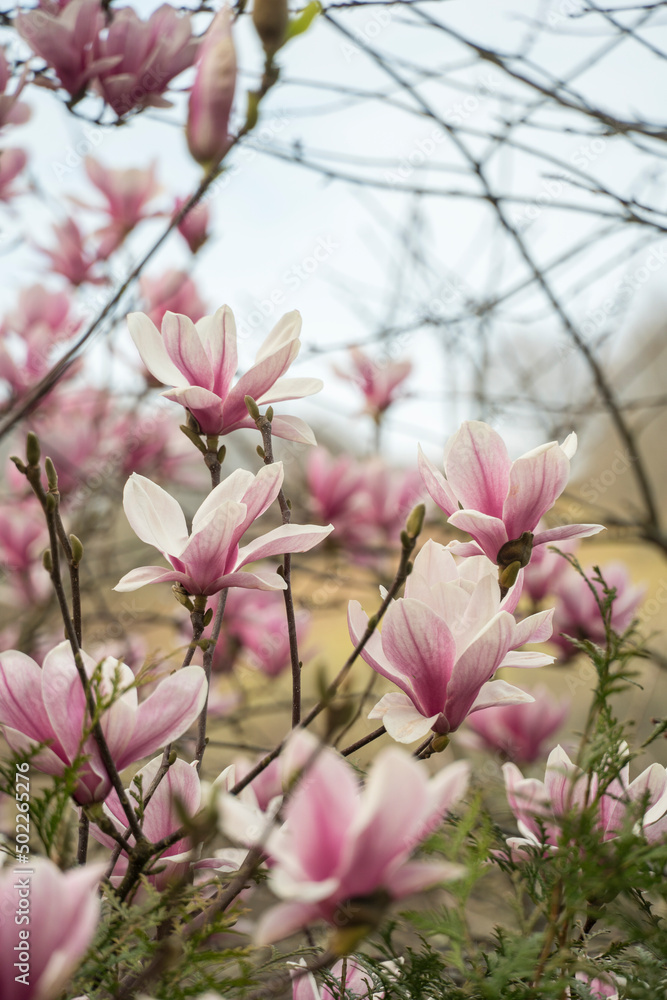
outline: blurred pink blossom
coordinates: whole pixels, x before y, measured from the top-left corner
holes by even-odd
[[[82,753],[89,759],[80,766],[74,798],[79,803],[102,801],[109,793],[112,786],[94,738],[84,734],[90,725],[84,693],[69,644],[65,641],[47,653],[42,669],[24,653],[12,649],[0,654],[0,720],[7,743],[16,752],[32,752],[38,744],[49,744],[31,758],[31,766],[47,774],[59,774]],[[206,693],[205,673],[200,667],[186,667],[165,678],[153,694],[139,705],[134,674],[128,666],[112,658],[102,661],[99,667],[91,657],[82,651],[84,666],[89,677],[99,677],[99,692],[106,699],[115,691],[118,695],[112,705],[101,714],[101,725],[115,765],[120,770],[180,736],[195,721],[203,706]]]
[[[351,373],[334,366],[334,370],[339,377],[353,382],[359,387],[365,398],[367,411],[377,422],[383,414],[400,396],[399,388],[412,372],[412,362],[407,361],[394,362],[387,358],[382,361],[375,361],[370,358],[358,347],[351,347],[349,352],[355,371]]]
[[[364,524],[368,516],[364,491],[364,467],[348,454],[333,456],[322,446],[313,449],[308,455],[306,473],[311,506],[314,514],[321,521],[334,523],[335,533],[332,541],[341,545],[355,544],[363,538]]]
[[[271,861],[269,886],[278,897],[287,900],[272,908],[260,918],[256,935],[257,944],[268,944],[288,936],[316,920],[324,920],[341,930],[358,920],[358,908],[363,907],[364,898],[386,894],[389,903],[459,875],[459,868],[443,861],[408,860],[414,849],[437,827],[450,808],[458,802],[467,788],[469,765],[464,761],[447,766],[429,780],[420,764],[398,748],[390,747],[380,752],[374,760],[365,787],[360,788],[355,771],[336,752],[324,747],[284,807],[284,824],[269,834],[265,849]],[[242,834],[256,821],[253,813],[244,814],[243,804],[229,796],[221,801],[222,827],[234,838],[236,828]]]
[[[615,979],[611,974],[607,974],[603,977],[597,977],[590,979],[584,972],[577,972],[574,979],[587,984],[588,989],[595,1000],[618,1000],[618,984]],[[567,995],[571,995],[568,988]]]
[[[54,248],[38,247],[50,260],[50,269],[54,272],[63,276],[75,287],[87,282],[94,284],[102,284],[108,281],[105,277],[95,273],[94,269],[98,259],[86,245],[86,239],[74,219],[68,218],[62,223],[53,227],[53,231],[55,238],[55,244]]]
[[[98,259],[105,259],[120,246],[128,234],[143,220],[152,217],[145,212],[146,206],[160,190],[155,174],[155,164],[148,169],[108,169],[92,157],[87,157],[85,163],[86,171],[90,180],[103,196],[106,202],[105,211],[109,217],[109,224],[99,230],[96,234],[100,241],[97,253]]]
[[[217,12],[208,28],[199,51],[196,76],[190,95],[186,128],[188,147],[193,158],[207,169],[216,166],[222,159],[231,144],[228,134],[229,121],[234,96],[237,70],[236,57],[231,28],[231,9],[226,6]]]
[[[201,807],[201,783],[195,766],[177,758],[166,773],[144,810],[142,824],[144,835],[153,843],[170,836],[183,826],[184,817],[193,818]],[[186,835],[163,851],[153,865],[156,873],[147,876],[149,882],[161,892],[173,880],[184,877],[193,860],[190,841]],[[135,776],[128,790],[128,798],[132,803],[140,796],[146,796],[162,764],[162,755],[148,762]],[[127,820],[116,791],[112,790],[106,798],[103,808],[108,819],[119,833],[124,834],[127,828]],[[128,862],[126,852],[122,851],[113,870],[111,881],[114,886],[119,885],[127,870]],[[114,848],[116,841],[94,824],[89,829],[96,840],[110,849]],[[135,841],[131,834],[126,837],[130,845]]]
[[[551,691],[543,686],[538,686],[530,692],[535,700],[527,704],[503,705],[487,708],[480,712],[468,716],[466,723],[471,733],[465,733],[465,745],[502,754],[508,759],[519,764],[531,763],[544,755],[544,745],[563,724],[570,709],[570,700],[566,698],[557,700]],[[460,733],[460,742],[464,742],[464,732]]]
[[[50,367],[54,347],[73,336],[80,326],[80,320],[71,315],[72,301],[66,292],[51,292],[39,284],[20,291],[17,307],[8,313],[0,327],[0,378],[8,383],[13,393],[20,394],[35,384]],[[67,375],[72,376],[77,370],[74,365]],[[18,342],[11,343],[12,338]]]
[[[576,639],[587,639],[602,645],[606,643],[604,622],[595,597],[591,590],[591,585],[603,604],[605,599],[602,585],[592,579],[593,570],[589,569],[586,574],[591,583],[574,571],[559,579],[554,592],[556,603],[554,619],[554,631],[551,641],[557,644],[568,657],[576,655],[577,650],[565,636],[570,636]],[[623,633],[631,624],[646,593],[645,586],[633,586],[626,566],[619,562],[607,564],[601,567],[602,576],[608,588],[616,590],[616,596],[612,605],[611,626],[617,633]]]
[[[471,535],[473,541],[468,543],[454,542],[449,544],[457,555],[471,555],[483,552],[494,562],[498,561],[499,554],[508,541],[519,540],[524,533],[530,533],[532,547],[563,539],[588,536],[603,530],[603,526],[592,524],[565,525],[538,532],[532,537],[540,520],[552,507],[567,485],[570,472],[570,460],[577,448],[576,434],[570,434],[561,446],[553,441],[532,450],[513,462],[509,458],[505,444],[499,434],[484,422],[468,421],[448,441],[445,451],[444,477],[419,449],[419,468],[426,487],[434,500],[447,515],[450,524]],[[526,561],[531,557],[529,548]]]
[[[147,106],[169,107],[171,103],[162,96],[171,80],[194,63],[199,43],[193,34],[190,15],[180,13],[169,4],[163,4],[151,14],[147,21],[142,21],[131,7],[115,8],[108,30],[95,36],[95,56],[98,61],[106,61],[106,65],[97,72],[99,92],[119,118],[136,108],[140,109]]]
[[[185,272],[174,269],[168,269],[155,278],[145,276],[140,279],[140,290],[146,305],[146,312],[152,323],[159,327],[166,313],[171,312],[185,315],[193,322],[200,320],[207,312],[207,307],[201,298],[193,281]],[[158,379],[155,384],[160,384]]]
[[[240,792],[240,801],[253,806],[262,813],[267,813],[276,799],[280,800],[285,792],[289,789],[298,775],[317,754],[320,747],[319,741],[308,730],[296,728],[286,742],[283,752],[266,767]],[[217,787],[229,791],[250,772],[263,756],[262,754],[256,761],[249,761],[244,758],[238,758],[220,774],[215,783]],[[222,816],[228,815],[233,805],[223,794],[220,804]]]
[[[247,664],[270,677],[278,677],[290,664],[290,649],[283,596],[260,591],[247,592],[232,589],[227,598],[223,622],[223,630],[226,637],[234,640],[239,652],[243,654]],[[296,614],[296,626],[301,658],[305,657],[303,646],[311,626],[309,612],[299,610]]]
[[[0,129],[6,125],[11,124],[17,125],[25,123],[30,118],[31,108],[24,102],[20,102],[18,99],[25,85],[28,73],[28,67],[26,66],[20,76],[16,86],[10,95],[6,91],[11,79],[10,68],[6,58],[4,50],[0,47]]]
[[[15,864],[0,872],[0,912],[4,915],[0,925],[0,996],[5,1000],[56,1000],[83,958],[96,932],[101,902],[96,889],[104,872],[104,864],[89,864],[62,873],[52,861],[45,858],[30,856],[30,866],[25,865],[18,881]],[[21,899],[29,899],[29,923],[24,924],[9,918],[9,914],[18,914]]]
[[[2,564],[14,571],[22,572],[29,568],[45,546],[46,540],[44,518],[37,505],[28,499],[0,506],[0,547]]]
[[[367,461],[357,460],[348,455],[331,456],[324,447],[318,447],[308,454],[306,473],[312,511],[317,518],[334,524],[335,532],[331,539],[332,543],[348,550],[353,559],[366,562],[377,556],[380,550],[397,545],[408,514],[423,497],[425,490],[417,470],[405,471],[391,468],[380,457]]]
[[[210,215],[210,206],[205,202],[200,200],[185,216],[178,225],[178,230],[186,241],[192,253],[196,254],[209,237]],[[178,197],[175,201],[172,215],[176,216],[186,203],[187,199]]]
[[[443,736],[457,730],[468,714],[496,705],[518,704],[533,701],[530,695],[505,681],[491,679],[499,667],[539,667],[553,662],[553,657],[541,653],[517,651],[525,643],[545,641],[551,633],[552,610],[540,612],[517,623],[508,609],[517,598],[511,591],[502,602],[493,564],[484,559],[486,571],[479,575],[468,558],[458,567],[450,551],[430,539],[419,553],[405,587],[405,596],[391,603],[383,619],[382,632],[374,631],[360,654],[372,668],[402,690],[385,694],[367,717],[382,720],[391,738],[406,744],[423,738],[430,730]],[[358,601],[349,601],[348,622],[352,643],[357,646],[369,622]]]
[[[228,306],[223,306],[212,316],[203,317],[196,325],[185,315],[167,313],[162,320],[162,334],[144,313],[130,313],[127,318],[130,333],[147,368],[161,383],[176,387],[161,394],[189,409],[204,434],[225,434],[240,428],[255,428],[255,423],[248,413],[244,399],[249,394],[259,406],[295,399],[318,392],[322,387],[322,380],[311,378],[281,378],[299,353],[300,345],[301,316],[295,311],[287,314],[278,323],[260,346],[254,365],[232,386],[237,367],[237,342],[234,317]],[[315,444],[313,433],[301,418],[275,415],[272,422],[273,436],[308,444]]]
[[[171,564],[171,570],[152,565],[127,572],[114,589],[122,592],[135,590],[147,584],[173,581],[181,584],[188,594],[209,596],[229,587],[256,588],[266,590],[285,590],[285,581],[273,570],[241,571],[245,565],[260,559],[289,552],[306,552],[326,537],[332,529],[311,525],[286,524],[272,530],[239,549],[239,541],[245,532],[276,498],[283,480],[282,462],[260,468],[256,477],[244,470],[237,470],[211,491],[194,516],[189,534],[182,509],[177,501],[153,482],[134,473],[127,482],[124,493],[124,509],[131,526],[141,540],[157,548]]]
[[[337,984],[334,993],[326,983],[320,989],[312,973],[300,974],[298,965],[291,974],[293,979],[292,1000],[338,1000],[343,995],[349,999],[358,997],[362,1000],[383,1000],[385,993],[383,989],[372,991],[374,979],[366,968],[350,956],[334,964],[329,971]],[[343,972],[346,972],[343,984]],[[305,965],[303,958],[300,962]]]
[[[75,101],[80,99],[95,77],[104,72],[109,72],[123,58],[98,51],[98,35],[105,27],[105,18],[101,3],[97,0],[72,0],[58,12],[38,9],[18,13],[15,21],[18,32],[37,55],[44,59],[55,72],[61,85]]]
[[[556,849],[561,835],[561,820],[567,813],[595,806],[596,824],[603,841],[614,839],[625,823],[628,811],[644,802],[645,810],[638,827],[651,843],[663,838],[667,829],[667,770],[655,762],[633,781],[629,781],[629,763],[624,765],[617,776],[600,791],[598,774],[589,775],[573,763],[560,745],[549,754],[544,781],[524,778],[515,763],[505,763],[503,767],[508,802],[516,818],[521,836],[506,839],[513,857],[522,858],[533,848],[545,847]],[[624,743],[619,749],[620,758],[627,757],[627,747]]]

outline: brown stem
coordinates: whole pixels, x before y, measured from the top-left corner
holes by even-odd
[[[283,558],[282,576],[285,581],[286,587],[282,594],[284,598],[289,640],[292,681],[292,728],[298,726],[301,720],[301,663],[299,657],[295,612],[291,584],[291,554],[285,554]],[[275,462],[272,447],[272,431],[270,418],[265,415],[256,419],[256,424],[262,435],[264,455],[264,464],[269,465]],[[282,488],[278,494],[278,502],[281,510],[282,524],[289,524],[291,520],[291,512],[290,505]]]
[[[347,757],[372,742],[386,733],[387,732],[383,724],[382,726],[358,740],[344,749],[340,751],[341,756]]]
[[[82,809],[79,819],[78,830],[77,861],[77,865],[81,866],[85,865],[87,858],[89,828],[89,821],[87,816]]]
[[[203,656],[203,664],[207,683],[206,697],[199,721],[198,728],[198,737],[196,746],[195,757],[197,764],[197,771],[200,772],[204,753],[208,742],[206,737],[208,702],[213,657],[221,629],[228,590],[226,589],[219,593],[217,606],[211,634]]]

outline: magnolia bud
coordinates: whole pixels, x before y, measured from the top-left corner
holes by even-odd
[[[50,490],[55,491],[58,489],[58,476],[53,462],[50,457],[46,457],[44,465],[48,484]]]
[[[519,538],[510,540],[503,545],[498,552],[496,561],[501,570],[516,561],[520,562],[520,567],[526,567],[530,561],[534,534],[526,530]]]
[[[285,41],[288,23],[288,9],[287,0],[254,0],[252,15],[252,21],[266,53],[272,55],[282,46]]]
[[[183,425],[179,425],[181,430],[185,435],[198,449],[202,454],[206,454],[206,448],[200,437],[192,428],[184,424]]]
[[[37,436],[34,432],[29,432],[26,441],[26,456],[28,465],[35,466],[39,464],[41,455],[40,445]]]
[[[429,746],[429,750],[433,753],[438,753],[444,751],[448,746],[450,742],[450,738],[448,735],[440,734],[433,737]]]
[[[194,605],[189,595],[185,591],[181,584],[173,584],[172,590],[177,601],[185,607],[191,612],[195,611]]]
[[[247,410],[252,419],[256,421],[260,419],[261,414],[260,413],[259,408],[256,403],[252,396],[246,395],[244,398],[244,402]]]
[[[413,509],[407,519],[405,529],[408,537],[414,539],[419,535],[422,529],[425,515],[425,504],[420,503]]]
[[[226,6],[216,14],[204,37],[197,64],[196,77],[190,95],[186,133],[189,150],[194,159],[208,169],[216,166],[222,160],[230,145],[228,126],[234,95],[237,67],[230,21],[230,9]]]
[[[84,551],[82,543],[78,537],[73,534],[69,534],[69,539],[72,552],[72,563],[75,567],[79,566],[83,558]]]

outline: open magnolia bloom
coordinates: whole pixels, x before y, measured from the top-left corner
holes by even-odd
[[[0,995],[3,1000],[56,1000],[81,961],[95,934],[100,914],[100,899],[96,890],[105,868],[105,864],[87,864],[62,873],[49,859],[31,856],[29,865],[22,866],[20,871],[12,864],[0,873],[0,911],[3,915],[0,925]],[[21,914],[30,916],[28,921],[19,922],[19,906],[29,900],[29,907],[21,909]]]
[[[134,473],[124,489],[124,509],[131,526],[140,539],[158,549],[171,565],[172,569],[150,566],[132,570],[121,579],[114,589],[118,591],[132,591],[147,584],[171,581],[181,584],[188,594],[210,596],[228,587],[256,588],[262,590],[285,590],[285,581],[272,570],[241,571],[244,565],[265,557],[307,551],[324,539],[333,529],[333,525],[325,526],[286,524],[272,530],[239,549],[239,540],[252,523],[266,510],[277,496],[283,481],[283,463],[275,463],[261,468],[255,477],[247,470],[237,470],[211,491],[194,516],[190,534],[181,507],[173,497],[153,482]]]
[[[551,634],[553,609],[527,617],[518,624],[510,612],[519,598],[516,585],[502,601],[494,567],[485,557],[467,559],[459,566],[446,547],[429,540],[418,555],[405,587],[405,596],[393,602],[385,613],[381,634],[375,630],[360,654],[372,668],[398,686],[402,693],[386,693],[367,717],[382,720],[390,736],[399,742],[408,743],[424,737],[430,730],[443,736],[457,729],[469,713],[492,706],[534,701],[531,695],[502,680],[490,680],[499,667],[539,667],[553,662],[553,657],[541,653],[516,651],[521,644],[545,641]],[[358,601],[351,601],[348,608],[348,625],[352,641],[357,646],[369,620]]]
[[[142,831],[153,844],[169,837],[183,827],[184,817],[191,821],[202,805],[202,788],[195,762],[189,764],[178,757],[164,776],[144,810],[142,820]],[[152,870],[147,876],[149,882],[161,892],[172,881],[185,878],[188,869],[210,869],[223,864],[215,858],[203,859],[198,858],[200,843],[193,844],[186,835],[163,851],[153,863]],[[145,797],[162,765],[162,755],[151,761],[140,770],[127,790],[130,801],[137,801],[141,796]],[[116,791],[112,790],[104,804],[104,812],[117,831],[126,836],[126,841],[133,846],[135,837],[126,832],[127,820]],[[127,854],[123,849],[117,860],[110,879],[114,886],[119,885],[128,868]],[[114,839],[93,823],[90,830],[93,837],[111,850],[115,845]]]
[[[481,421],[466,421],[448,441],[445,451],[444,477],[419,449],[419,467],[424,482],[432,498],[447,515],[449,523],[470,535],[474,541],[467,543],[454,542],[450,545],[457,555],[485,554],[494,562],[505,562],[498,554],[508,542],[518,540],[526,533],[534,533],[539,521],[552,507],[567,485],[570,473],[570,461],[577,448],[576,434],[571,433],[561,445],[554,441],[533,449],[512,463],[501,435]],[[530,541],[534,546],[569,538],[590,536],[604,529],[598,524],[574,524],[557,527],[538,532]],[[526,565],[530,557],[529,544],[522,563]]]
[[[203,433],[213,435],[227,434],[238,428],[255,428],[255,421],[249,416],[244,399],[249,394],[259,406],[300,398],[321,391],[323,384],[319,378],[282,378],[299,352],[301,319],[297,310],[286,314],[268,335],[257,353],[254,365],[232,386],[237,367],[236,327],[231,309],[225,304],[212,316],[203,317],[195,324],[187,316],[168,312],[164,315],[161,334],[149,318],[141,312],[128,315],[128,327],[146,367],[158,381],[175,387],[162,395],[188,408]],[[300,418],[275,415],[272,422],[273,436],[308,444],[316,444],[311,428]]]
[[[664,838],[667,831],[667,770],[655,762],[630,783],[629,776],[629,763],[624,765],[617,776],[600,793],[598,774],[589,775],[572,762],[561,746],[557,746],[550,754],[547,762],[544,782],[524,778],[515,763],[506,763],[503,767],[508,802],[516,818],[521,837],[508,838],[507,843],[513,857],[520,859],[533,848],[544,846],[556,850],[561,834],[562,817],[574,810],[581,810],[596,805],[596,825],[604,841],[612,840],[624,826],[629,813],[643,803],[644,813],[637,823],[637,828],[651,844]],[[619,746],[620,759],[628,755],[627,744]]]
[[[32,753],[38,744],[49,744],[31,758],[31,766],[47,774],[60,774],[82,754],[89,758],[79,767],[74,799],[81,804],[105,800],[112,786],[94,738],[88,734],[90,723],[83,688],[68,641],[63,642],[46,655],[42,668],[24,653],[12,650],[0,654],[0,722],[7,742],[13,751]],[[204,670],[196,665],[182,668],[160,682],[150,696],[139,704],[134,673],[127,665],[109,656],[99,663],[82,651],[84,667],[100,697],[108,699],[115,694],[114,702],[101,715],[100,721],[110,753],[119,771],[177,738],[191,726],[203,708],[207,686]]]
[[[354,769],[334,751],[323,747],[284,807],[284,824],[270,833],[264,844],[271,863],[269,886],[284,902],[266,912],[258,922],[256,943],[267,944],[286,937],[317,920],[324,920],[345,934],[381,918],[388,903],[461,875],[461,868],[444,861],[409,860],[413,850],[435,830],[450,808],[466,793],[469,771],[467,762],[455,762],[429,778],[422,766],[403,751],[391,746],[380,752],[373,762],[365,787],[361,787]],[[238,841],[248,837],[248,829],[257,829],[256,817],[229,794],[219,800],[223,830]]]

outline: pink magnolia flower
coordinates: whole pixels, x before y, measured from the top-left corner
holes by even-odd
[[[80,322],[71,315],[72,302],[66,292],[51,292],[38,284],[22,290],[19,294],[17,307],[9,312],[0,328],[0,378],[8,383],[13,393],[20,394],[34,385],[50,366],[53,349],[57,344],[70,338],[80,326]],[[9,333],[16,334],[16,338],[10,338]]]
[[[207,314],[207,307],[201,298],[194,282],[185,272],[169,268],[156,278],[143,276],[140,280],[141,294],[146,303],[146,311],[149,319],[155,326],[160,326],[167,311],[185,315],[195,323]],[[156,384],[161,384],[159,378]]]
[[[184,817],[193,818],[201,807],[201,783],[195,766],[177,758],[167,772],[144,810],[142,828],[146,837],[153,843],[170,836],[182,827]],[[184,875],[193,860],[191,843],[188,837],[183,837],[165,850],[154,864],[155,868],[160,870],[148,875],[148,879],[160,892],[172,881]],[[128,790],[130,801],[134,801],[141,795],[145,796],[150,789],[163,761],[160,756],[153,759],[138,772]],[[124,834],[127,827],[127,820],[116,791],[112,790],[106,799],[103,808],[108,818],[119,833]],[[114,868],[111,878],[112,884],[119,885],[127,870],[128,861],[126,853],[122,851]],[[94,838],[111,850],[115,845],[115,840],[93,824],[90,831]],[[131,833],[127,838],[130,844],[135,843]]]
[[[155,164],[146,170],[134,168],[126,169],[109,169],[93,158],[87,157],[85,163],[86,171],[91,182],[102,194],[106,202],[105,210],[109,217],[109,224],[98,231],[97,236],[101,239],[97,254],[99,259],[105,259],[120,246],[128,234],[143,220],[150,217],[145,211],[146,204],[151,201],[160,189],[155,176]]]
[[[92,80],[101,73],[108,71],[119,62],[119,56],[97,52],[97,42],[99,34],[105,27],[105,17],[99,0],[73,0],[57,13],[38,8],[17,15],[15,23],[19,33],[37,55],[44,59],[55,72],[62,87],[75,99],[82,97]]]
[[[308,454],[306,472],[311,508],[315,516],[320,520],[333,523],[335,528],[334,543],[354,545],[361,540],[368,514],[364,489],[364,470],[362,465],[346,454],[331,456],[324,447],[316,447]]]
[[[209,205],[203,201],[199,201],[185,216],[178,225],[178,230],[186,241],[192,253],[196,254],[209,238],[210,214],[211,216]],[[178,197],[175,201],[172,214],[175,218],[181,210],[186,202],[185,198]]]
[[[170,4],[164,4],[151,14],[147,21],[142,21],[131,7],[116,8],[106,33],[95,36],[95,59],[105,61],[105,67],[97,70],[99,92],[119,118],[136,108],[149,106],[170,107],[170,102],[161,96],[173,78],[194,63],[199,43],[193,35],[190,14],[181,15]]]
[[[554,593],[556,604],[552,641],[558,645],[567,657],[576,655],[577,650],[565,636],[571,636],[577,639],[588,639],[599,644],[605,644],[605,630],[602,615],[590,587],[592,585],[601,601],[605,600],[602,585],[592,580],[592,569],[586,573],[591,581],[591,585],[577,573],[572,572],[558,581]],[[645,586],[633,586],[626,566],[621,563],[610,563],[601,568],[602,576],[608,588],[616,590],[616,596],[612,604],[611,625],[616,632],[623,633],[631,624],[646,593]]]
[[[32,751],[38,744],[49,744],[31,758],[31,765],[48,774],[59,774],[83,753],[88,759],[80,766],[74,799],[80,803],[102,801],[110,792],[111,784],[94,739],[88,732],[90,725],[83,689],[68,642],[63,642],[48,653],[41,668],[28,656],[14,649],[0,654],[0,720],[8,745],[16,752]],[[167,677],[147,699],[139,704],[134,674],[128,666],[110,657],[98,664],[82,651],[86,672],[104,699],[120,691],[111,706],[102,712],[101,723],[112,758],[119,771],[180,736],[197,718],[204,704],[206,689],[205,673],[200,667],[186,667]]]
[[[20,193],[17,189],[12,186],[16,178],[25,168],[27,161],[27,155],[22,149],[14,148],[5,148],[0,153],[0,201],[8,202]]]
[[[540,686],[531,691],[534,699],[530,704],[502,705],[488,708],[467,718],[467,727],[473,732],[464,734],[466,745],[504,754],[509,760],[518,763],[531,763],[543,755],[545,742],[561,727],[570,709],[570,700],[566,698],[558,701],[546,687]]]
[[[196,77],[190,94],[186,132],[188,147],[193,158],[207,168],[217,165],[222,159],[229,147],[228,125],[234,97],[237,70],[236,57],[231,28],[231,10],[226,5],[216,14],[208,28],[199,52]]]
[[[332,540],[333,544],[346,548],[353,558],[366,562],[388,547],[395,547],[408,514],[423,497],[424,488],[417,471],[406,471],[390,468],[380,457],[363,463],[347,455],[331,456],[325,448],[318,447],[309,454],[307,462],[307,476],[311,506],[317,518],[334,524],[335,534]]]
[[[284,580],[272,570],[240,572],[244,566],[259,559],[290,552],[305,552],[323,540],[333,528],[310,525],[287,524],[276,528],[239,549],[239,541],[245,532],[276,498],[283,481],[282,462],[261,468],[256,476],[245,470],[237,470],[211,491],[194,516],[190,535],[180,504],[164,490],[144,477],[133,474],[127,482],[124,493],[124,509],[131,526],[141,540],[157,548],[172,565],[171,571],[157,566],[141,567],[126,574],[114,589],[118,591],[131,591],[150,583],[173,581],[181,584],[189,594],[210,596],[226,588],[235,587],[281,590],[286,588]]]
[[[103,284],[107,279],[95,273],[94,269],[98,259],[86,246],[86,240],[74,219],[68,218],[62,223],[53,227],[56,245],[52,248],[38,247],[50,260],[50,267],[52,271],[63,276],[75,287],[87,282],[95,284]]]
[[[236,798],[222,794],[219,804],[221,820],[224,826],[230,818],[230,812],[239,801],[244,808],[235,814],[234,834],[237,839],[246,844],[254,843],[256,839],[244,827],[248,814],[248,806],[256,813],[259,820],[263,817],[259,814],[274,815],[285,791],[289,789],[298,775],[315,757],[320,747],[319,741],[307,730],[297,728],[289,737],[281,754],[257,775]],[[214,784],[229,792],[238,781],[242,780],[262,757],[252,762],[243,757],[237,759],[219,775]],[[261,835],[261,829],[257,829],[257,835]]]
[[[225,434],[242,427],[255,427],[243,400],[249,394],[260,406],[317,393],[322,387],[322,380],[311,378],[282,378],[300,350],[301,317],[296,311],[286,314],[267,337],[257,353],[255,364],[231,387],[237,367],[236,330],[233,314],[228,306],[223,306],[212,316],[205,317],[195,324],[187,316],[167,313],[162,322],[162,336],[146,315],[139,313],[128,314],[128,325],[131,335],[148,370],[160,381],[175,388],[163,393],[165,397],[179,403],[191,412],[204,434]],[[275,415],[272,424],[274,436],[309,444],[315,443],[312,432],[305,422],[296,417]]]
[[[30,118],[31,108],[24,102],[20,102],[18,99],[25,85],[28,73],[27,65],[24,69],[12,94],[6,93],[11,77],[10,68],[3,49],[0,47],[0,129],[6,125],[11,124],[17,125],[25,123]]]
[[[465,762],[453,763],[429,779],[419,763],[397,748],[383,749],[374,760],[365,787],[361,789],[353,769],[332,750],[323,749],[284,808],[284,825],[269,835],[265,849],[273,864],[268,882],[276,895],[285,900],[260,917],[256,938],[261,945],[286,937],[316,920],[323,920],[341,929],[356,922],[365,897],[386,893],[389,900],[398,900],[460,874],[458,867],[445,862],[409,861],[412,851],[437,827],[450,808],[457,803],[466,791],[470,766]]]
[[[520,540],[523,533],[533,533],[544,514],[551,509],[567,484],[570,471],[570,460],[577,448],[576,434],[570,434],[563,443],[549,442],[511,462],[502,438],[487,424],[477,421],[467,421],[448,441],[445,452],[445,477],[441,474],[419,449],[419,466],[426,488],[436,503],[448,516],[449,523],[472,536],[471,543],[450,543],[458,555],[485,553],[493,562],[506,561],[498,555],[509,541]],[[529,540],[536,546],[568,538],[589,536],[603,530],[603,525],[577,524],[557,527],[538,532]],[[530,549],[523,564],[530,558]]]
[[[22,498],[14,497],[13,502],[0,504],[0,563],[5,571],[3,583],[7,585],[7,603],[39,604],[50,595],[50,582],[41,565],[41,554],[47,543],[42,512],[30,497]]]
[[[625,823],[628,812],[646,799],[645,810],[639,826],[650,843],[662,838],[667,830],[667,769],[654,762],[633,781],[629,781],[629,764],[624,765],[617,776],[600,792],[598,775],[590,776],[573,763],[560,745],[550,753],[547,763],[544,782],[534,779],[525,779],[515,764],[507,762],[503,767],[508,802],[516,818],[521,837],[508,839],[507,844],[513,856],[521,858],[530,848],[545,846],[556,849],[561,835],[561,820],[567,813],[596,805],[597,827],[604,841],[613,840]],[[618,749],[621,758],[627,754],[627,746],[623,745]]]
[[[331,967],[330,976],[338,983],[334,993],[327,983],[320,990],[312,973],[300,974],[297,967],[293,973],[292,1000],[338,1000],[342,996],[364,1000],[383,1000],[385,993],[382,989],[374,989],[374,979],[367,969],[353,958],[349,956],[345,961],[341,960]],[[306,963],[301,959],[302,967]],[[346,975],[343,981],[344,969]]]
[[[355,372],[349,373],[334,366],[334,370],[339,377],[354,382],[361,389],[366,401],[366,410],[377,422],[382,415],[399,397],[398,389],[412,371],[412,362],[407,361],[394,362],[388,359],[381,361],[373,361],[360,348],[352,347],[349,351]]]
[[[104,864],[89,864],[63,873],[47,858],[31,857],[29,865],[22,866],[19,875],[13,865],[0,872],[0,912],[4,915],[0,925],[0,996],[5,1000],[56,1000],[83,958],[95,934],[100,913],[100,900],[96,890],[104,871]],[[30,922],[18,923],[11,915],[28,912]]]
[[[405,596],[393,602],[385,614],[381,633],[375,631],[360,654],[377,673],[392,681],[402,691],[385,695],[367,717],[382,720],[391,738],[407,744],[423,737],[431,730],[444,736],[457,729],[469,714],[496,705],[517,704],[534,700],[526,692],[501,680],[490,680],[500,667],[538,667],[553,662],[553,658],[540,653],[515,651],[525,643],[545,641],[551,633],[552,610],[544,611],[516,623],[511,612],[519,599],[516,586],[502,602],[493,566],[485,559],[465,559],[460,567],[446,548],[430,540],[418,554],[405,588]],[[349,602],[348,623],[352,643],[358,644],[369,622],[358,601]]]
[[[71,316],[72,300],[69,294],[63,291],[54,292],[39,284],[23,289],[19,292],[17,307],[7,315],[7,324],[31,346],[36,342],[51,341],[67,338],[74,334],[81,325],[81,321]]]
[[[618,1000],[618,984],[613,976],[608,973],[603,977],[596,977],[591,979],[583,972],[576,972],[575,979],[586,984],[589,991],[596,1000]],[[567,995],[571,995],[568,988]]]

